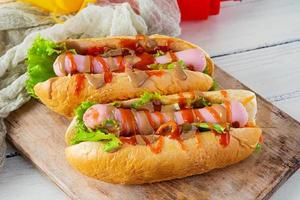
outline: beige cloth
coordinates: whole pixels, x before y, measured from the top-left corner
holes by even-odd
[[[25,89],[25,83],[27,79],[25,62],[27,50],[32,44],[38,34],[47,39],[58,41],[69,38],[102,37],[112,35],[124,35],[151,34],[155,33],[176,36],[180,34],[180,26],[179,28],[180,16],[178,6],[176,0],[136,0],[139,7],[140,16],[136,14],[128,3],[116,4],[111,4],[103,6],[95,5],[90,5],[74,16],[69,18],[65,23],[53,25],[53,20],[47,15],[29,6],[19,3],[8,4],[0,7],[0,38],[2,38],[0,45],[0,55],[5,52],[0,58],[0,167],[2,166],[5,154],[5,139],[6,130],[3,122],[3,118],[7,117],[9,113],[18,108],[30,99]],[[11,46],[13,47],[6,51]]]

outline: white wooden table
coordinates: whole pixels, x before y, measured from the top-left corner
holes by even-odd
[[[228,3],[224,4],[220,15],[211,17],[206,21],[186,22],[182,23],[182,33],[181,37],[197,44],[207,50],[214,59],[218,66],[229,72],[238,79],[253,90],[260,94],[296,119],[300,121],[300,1],[296,0],[245,0],[241,3]],[[32,200],[39,199],[67,199],[68,197],[53,183],[42,173],[35,168],[29,161],[18,155],[17,151],[10,146],[7,152],[7,161],[4,169],[0,175],[0,200],[13,199],[28,199]],[[298,170],[271,198],[273,200],[279,200],[283,199],[296,200],[300,199],[300,171]]]

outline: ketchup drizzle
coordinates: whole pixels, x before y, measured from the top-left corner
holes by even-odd
[[[169,57],[170,55],[171,61],[171,62],[175,62],[179,60],[178,59],[175,53],[170,51],[168,53]]]
[[[75,77],[75,92],[74,92],[76,96],[78,96],[83,88],[84,88],[84,84],[85,76],[84,74],[77,74]]]
[[[149,111],[144,111],[145,114],[148,120],[148,121],[152,127],[154,131],[155,129],[155,124],[153,120]]]
[[[157,117],[159,121],[159,123],[160,125],[164,123],[164,117],[161,112],[154,112],[154,113]]]
[[[104,79],[105,83],[110,83],[112,80],[112,72],[111,72],[109,67],[103,58],[99,56],[96,56],[95,59],[102,65],[104,73]]]
[[[204,118],[199,110],[200,109],[193,109],[193,112],[196,117],[197,121],[199,122],[203,122],[204,120]]]
[[[123,62],[123,56],[117,56],[117,60],[119,65],[119,72],[124,72],[125,70],[125,66]]]
[[[229,101],[225,101],[224,104],[226,111],[226,121],[230,123],[232,122],[232,116],[231,107],[231,103]]]
[[[135,135],[136,135],[138,131],[137,128],[136,122],[132,112],[130,109],[122,109],[120,108],[119,110],[121,114],[122,122],[122,127],[126,129],[124,130],[125,134],[129,134],[129,132],[133,132],[134,134]],[[129,126],[125,128],[126,124]]]
[[[219,123],[221,123],[221,121],[222,121],[218,112],[212,107],[206,107],[206,110],[211,113],[211,114],[215,120]]]
[[[134,136],[130,136],[132,137],[120,137],[121,142],[123,143],[127,143],[132,145],[136,145],[137,143],[136,137]]]
[[[178,93],[179,99],[178,98],[178,103],[180,107],[180,108],[184,108],[186,104],[186,99],[183,94],[184,93],[179,92],[181,93]]]
[[[230,141],[230,136],[229,132],[224,132],[226,133],[220,134],[220,138],[219,140],[220,144],[224,147],[227,147],[229,145]]]
[[[154,63],[155,63],[155,59],[153,55],[152,55],[148,53],[144,52],[139,55],[137,55],[141,60],[137,63],[134,65],[134,69],[135,68],[142,70],[149,70],[148,66],[146,66]]]
[[[95,73],[95,68],[93,63],[94,57],[93,56],[89,56],[90,60],[90,73],[93,74]]]
[[[151,71],[153,70],[149,71],[145,71],[148,76],[151,77],[152,76],[156,76],[160,77],[164,75],[165,74],[164,71],[156,70]]]
[[[182,118],[185,124],[186,123],[193,123],[194,121],[193,110],[191,109],[182,109],[184,110],[180,110],[182,117]]]
[[[220,92],[224,98],[228,98],[228,92],[225,90],[221,90]]]
[[[154,153],[157,154],[161,152],[164,142],[164,136],[159,136],[159,138],[158,138],[156,147],[154,147],[151,143],[146,137],[142,136],[142,137],[145,142],[148,147],[149,145],[150,150]]]
[[[67,52],[66,55],[66,56],[69,60],[71,65],[71,74],[75,74],[79,71],[77,71],[77,66],[75,60],[74,62],[74,57],[72,53],[71,52]]]

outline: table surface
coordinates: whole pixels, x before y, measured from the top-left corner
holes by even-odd
[[[300,20],[300,1],[294,0],[244,0],[240,3],[223,3],[220,15],[212,16],[206,21],[202,21],[186,22],[182,23],[182,38],[195,43],[207,50],[218,66],[230,73],[236,78],[253,90],[264,97],[300,122]],[[25,158],[21,157],[13,147],[9,146],[7,152],[7,157],[6,164],[3,170],[0,174],[0,199],[4,200],[9,199],[28,199],[32,200],[39,199],[69,199],[48,177],[38,170]],[[287,199],[292,200],[300,199],[300,171],[298,170],[271,198],[273,200]]]

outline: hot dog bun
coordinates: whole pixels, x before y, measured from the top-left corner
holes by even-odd
[[[72,117],[74,109],[81,103],[84,101],[92,101],[98,103],[105,103],[117,100],[123,100],[137,97],[145,91],[158,92],[162,94],[171,94],[193,90],[208,91],[213,85],[213,80],[209,75],[213,74],[214,70],[214,65],[208,54],[201,49],[204,53],[206,57],[206,67],[208,75],[201,72],[192,71],[188,70],[184,70],[187,78],[184,80],[180,80],[175,74],[175,70],[164,70],[163,74],[149,77],[143,86],[137,86],[131,83],[130,78],[127,73],[113,73],[112,82],[104,85],[98,88],[93,87],[85,77],[87,74],[77,74],[70,76],[56,77],[48,79],[47,81],[36,84],[34,88],[35,93],[42,102],[49,108],[58,113],[68,117]],[[116,37],[93,39],[89,39],[69,40],[65,41],[68,48],[74,48],[78,53],[83,52],[90,47],[104,47],[117,48],[121,47],[121,41],[127,39],[136,39],[132,36],[124,36],[120,37]],[[172,50],[177,51],[193,48],[201,48],[197,46],[177,38],[173,38],[159,35],[153,35],[148,37],[153,39],[160,45],[164,45],[169,44]],[[137,73],[137,77],[141,77],[138,71],[132,73]],[[99,78],[100,74],[90,76],[95,77]],[[77,79],[85,79],[79,81]],[[79,86],[78,82],[81,82]]]
[[[210,132],[201,133],[202,146],[199,147],[194,137],[183,141],[188,147],[187,151],[183,151],[177,141],[164,137],[164,145],[162,151],[158,154],[154,154],[146,145],[138,145],[134,146],[126,144],[119,150],[113,153],[107,153],[102,150],[102,143],[96,142],[85,142],[75,145],[67,147],[65,151],[66,158],[73,167],[82,173],[88,176],[99,179],[106,182],[122,184],[136,184],[149,183],[178,178],[204,173],[213,169],[220,168],[236,163],[248,157],[253,151],[260,138],[261,132],[260,128],[241,128],[230,131],[231,138],[229,145],[225,148],[219,144],[219,138]]]
[[[187,76],[187,80],[181,80],[175,77],[173,71],[165,70],[162,76],[150,76],[141,88],[133,85],[126,73],[113,73],[113,77],[112,82],[97,89],[90,84],[85,77],[81,85],[80,93],[76,94],[77,85],[76,80],[79,76],[85,76],[82,74],[76,74],[72,76],[56,77],[50,79],[44,82],[37,84],[34,88],[36,94],[45,105],[54,111],[65,116],[69,117],[73,116],[74,109],[81,103],[85,101],[90,101],[100,103],[106,103],[118,100],[122,100],[139,97],[144,91],[155,92],[159,92],[166,95],[185,91],[196,90],[206,91],[210,89],[214,81],[207,75],[200,72],[185,70]],[[99,75],[90,75],[94,77]]]
[[[204,173],[213,169],[220,168],[236,163],[248,157],[254,150],[258,142],[261,135],[261,129],[256,127],[236,128],[229,129],[230,140],[229,145],[225,147],[220,144],[220,135],[216,135],[211,132],[201,132],[197,138],[194,134],[184,136],[183,143],[187,149],[183,149],[181,144],[177,141],[169,138],[163,135],[163,146],[161,152],[157,154],[153,153],[148,146],[141,144],[135,145],[123,144],[121,148],[115,152],[109,153],[102,151],[103,143],[99,142],[84,142],[74,145],[69,144],[76,131],[76,119],[73,119],[65,135],[66,142],[68,146],[65,151],[66,157],[70,165],[82,173],[88,176],[112,183],[127,184],[138,184],[149,183],[178,178]],[[220,91],[204,92],[204,96],[208,98],[213,102],[218,102],[225,99],[236,99],[242,102],[246,99],[245,106],[249,116],[249,122],[255,123],[256,105],[255,95],[251,92],[243,90],[226,90],[228,97],[224,97]],[[158,140],[153,145],[158,145]]]

